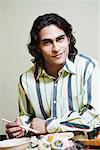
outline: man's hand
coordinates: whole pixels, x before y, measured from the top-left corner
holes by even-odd
[[[32,119],[30,126],[32,128],[39,131],[41,133],[39,134],[43,134],[47,133],[45,123],[46,121],[42,119],[38,118],[33,118],[35,119]],[[33,132],[33,134],[34,134],[34,133]]]
[[[97,138],[100,138],[100,130],[97,136]]]
[[[23,129],[19,126],[22,125],[22,122],[20,118],[17,118],[15,122],[9,123],[6,125],[6,133],[7,133],[9,138],[16,138],[17,136],[17,138],[25,136],[24,135],[25,129]]]

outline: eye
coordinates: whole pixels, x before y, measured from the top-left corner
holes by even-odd
[[[61,41],[65,38],[63,37],[62,37],[57,40],[60,41]]]
[[[51,41],[44,41],[43,44],[45,46],[47,46],[51,44]]]
[[[51,42],[47,41],[46,41],[42,44],[47,45]]]
[[[57,38],[58,43],[59,42],[62,42],[65,38],[65,36],[61,36]]]

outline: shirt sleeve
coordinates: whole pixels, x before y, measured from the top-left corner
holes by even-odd
[[[82,110],[81,117],[84,118],[84,119],[90,126],[96,128],[94,127],[98,126],[98,122],[100,126],[100,120],[97,119],[100,118],[100,108],[99,110],[100,104],[100,70],[97,64],[96,65],[92,73],[91,74],[88,70],[88,74],[90,74],[90,75],[86,82],[84,86],[84,95],[83,99],[84,107]]]
[[[61,119],[48,118],[46,121],[47,130],[49,133],[65,131],[86,131],[93,130],[95,128],[100,127],[100,108],[99,110],[100,102],[100,71],[97,64],[93,70],[93,65],[92,67],[90,63],[89,69],[88,67],[86,76],[87,75],[85,83],[83,88],[84,90],[83,100],[84,106],[81,111],[80,113],[74,111],[66,113]]]
[[[32,106],[30,102],[30,100],[26,93],[22,84],[21,78],[23,77],[20,77],[20,80],[18,86],[18,98],[19,112],[19,116],[21,119],[23,124],[27,126],[31,126],[30,125],[31,120],[35,117],[35,114]]]

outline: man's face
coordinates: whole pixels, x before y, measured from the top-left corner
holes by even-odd
[[[39,51],[42,55],[44,59],[44,63],[46,67],[50,67],[51,68],[55,66],[55,67],[59,66],[58,67],[64,64],[65,64],[66,58],[68,57],[69,49],[69,42],[70,44],[69,38],[66,37],[68,36],[66,36],[64,31],[59,28],[55,25],[51,25],[44,27],[39,33],[39,37],[40,41],[39,46]]]

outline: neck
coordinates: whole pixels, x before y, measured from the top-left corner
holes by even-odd
[[[50,66],[52,67],[48,66],[45,65],[45,70],[47,74],[56,78],[58,77],[58,74],[59,70],[63,68],[64,64],[63,65],[57,66]]]

